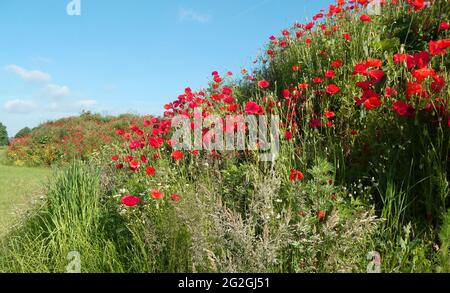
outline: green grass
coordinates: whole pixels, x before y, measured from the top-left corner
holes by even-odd
[[[19,217],[19,215],[24,213],[32,204],[33,200],[42,196],[44,192],[43,187],[43,183],[45,183],[47,178],[50,173],[50,169],[38,168],[26,168],[11,166],[7,166],[3,164],[6,149],[3,146],[0,150],[0,236],[3,236],[11,226],[13,226]]]

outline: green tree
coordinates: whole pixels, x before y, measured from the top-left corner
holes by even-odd
[[[31,132],[32,130],[28,127],[26,127],[22,129],[15,135],[16,140],[17,138],[21,138],[26,136],[32,133]]]
[[[5,126],[0,122],[0,146],[4,146],[9,144],[8,134]]]

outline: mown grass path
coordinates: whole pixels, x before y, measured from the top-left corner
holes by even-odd
[[[31,206],[33,199],[34,199],[42,195],[44,190],[43,186],[51,172],[50,169],[42,168],[28,168],[3,165],[6,148],[0,148],[0,236],[4,235],[10,227],[14,225],[18,218]]]

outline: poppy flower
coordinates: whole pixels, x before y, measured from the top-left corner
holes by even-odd
[[[440,32],[441,31],[446,30],[450,28],[450,23],[449,23],[445,21],[441,22],[441,23],[439,27]]]
[[[412,73],[412,75],[416,78],[417,82],[421,82],[425,79],[429,77],[435,77],[436,75],[436,73],[434,69],[430,68],[421,68],[423,69],[414,70]]]
[[[249,115],[254,115],[260,113],[261,107],[257,103],[252,101],[248,101],[245,106],[245,113]]]
[[[412,6],[413,7],[415,11],[419,11],[425,8],[426,5],[425,0],[408,0],[408,4]]]
[[[325,73],[325,77],[327,78],[331,78],[335,77],[335,72],[332,70],[326,70]]]
[[[366,15],[361,15],[360,20],[363,22],[371,22],[371,20],[370,16]]]
[[[265,89],[269,87],[270,85],[270,83],[269,82],[265,80],[262,80],[258,82],[258,86],[263,89]]]
[[[133,171],[137,171],[135,170],[139,169],[140,165],[140,162],[134,160],[129,163],[130,165],[130,169]]]
[[[147,167],[145,172],[146,172],[147,175],[154,175],[156,171],[155,168],[150,166],[151,167]]]
[[[288,89],[284,89],[282,92],[283,97],[286,99],[287,99],[289,98],[291,94],[289,90]]]
[[[345,40],[350,41],[350,34],[348,33],[344,33],[343,36]]]
[[[335,60],[331,62],[331,66],[336,69],[341,67],[344,63],[342,60],[338,59],[336,60]]]
[[[286,131],[285,134],[285,139],[289,141],[292,140],[293,136],[292,132],[288,131]]]
[[[317,128],[321,126],[322,126],[321,120],[319,119],[312,119],[309,124],[310,127],[313,128]]]
[[[443,54],[447,53],[447,48],[450,47],[450,39],[445,39],[441,40],[435,41],[430,41],[429,46],[429,50],[430,54],[435,55]]]
[[[386,98],[390,98],[392,96],[397,95],[397,90],[393,88],[389,88],[389,87],[385,89],[385,96]]]
[[[331,85],[328,85],[326,90],[328,94],[333,95],[334,95],[340,92],[340,88],[334,84],[329,84]]]
[[[171,200],[175,202],[179,202],[181,201],[181,197],[180,196],[176,194],[172,194],[171,196]]]
[[[151,197],[156,200],[159,200],[163,198],[164,196],[164,194],[159,190],[155,190],[157,189],[153,190],[149,193],[151,193]]]
[[[177,161],[182,159],[184,156],[183,152],[179,151],[173,151],[171,155],[172,158]]]
[[[304,180],[304,175],[301,171],[293,169],[292,168],[290,175],[290,181],[294,182],[296,181],[300,181]]]
[[[415,114],[415,109],[411,106],[401,101],[397,101],[392,104],[393,109],[401,116],[414,116]]]
[[[301,66],[297,65],[293,65],[292,70],[295,72],[299,71],[301,68]]]
[[[314,79],[313,77],[313,82],[316,84],[321,84],[323,81],[323,79],[319,77],[315,77]]]
[[[130,195],[125,195],[121,200],[121,201],[125,206],[132,207],[138,205],[141,201],[139,197],[134,196]]]
[[[329,118],[333,118],[335,117],[335,113],[331,111],[326,111],[324,114],[325,117],[331,119]]]
[[[364,102],[365,109],[366,108],[368,110],[373,110],[378,108],[381,107],[382,103],[380,99],[377,97],[372,97],[368,99]]]
[[[111,159],[113,161],[118,161],[119,159],[119,157],[117,156],[112,156]]]
[[[318,212],[317,217],[319,221],[323,221],[326,217],[326,212],[322,210]]]

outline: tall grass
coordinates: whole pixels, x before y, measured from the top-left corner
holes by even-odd
[[[105,220],[105,210],[101,203],[100,177],[97,171],[83,163],[76,162],[71,164],[63,172],[56,174],[49,188],[46,202],[26,219],[23,225],[2,240],[0,258],[0,271],[7,272],[65,272],[69,263],[68,254],[74,251],[79,253],[81,257],[81,268],[83,272],[123,272],[135,269],[145,269],[148,264],[138,257],[138,252],[134,251],[135,247],[132,242],[132,237],[127,238],[117,234],[115,240],[107,233]]]

